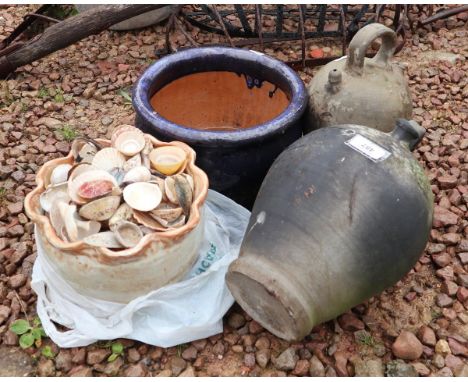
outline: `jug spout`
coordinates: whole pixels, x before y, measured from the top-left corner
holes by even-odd
[[[422,139],[425,133],[425,129],[413,120],[408,120],[401,118],[396,120],[396,124],[394,129],[390,134],[396,139],[407,144],[409,149],[413,151],[416,146]]]

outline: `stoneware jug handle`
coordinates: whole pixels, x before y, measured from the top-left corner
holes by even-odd
[[[397,119],[396,121],[394,130],[391,133],[392,136],[399,141],[403,142],[408,145],[408,148],[412,151],[416,146],[422,139],[425,134],[425,129],[413,120]]]
[[[372,60],[379,65],[386,68],[390,68],[389,61],[391,57],[392,57],[396,47],[397,35],[393,30],[379,23],[374,23],[366,26],[359,30],[350,42],[346,66],[352,72],[360,75],[363,71],[364,61],[366,52],[371,43],[378,38],[383,39],[379,50]]]

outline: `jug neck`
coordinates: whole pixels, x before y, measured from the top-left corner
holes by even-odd
[[[412,120],[401,119],[397,119],[394,130],[391,132],[391,136],[404,144],[409,148],[412,152],[416,146],[422,139],[425,133],[425,129],[419,125],[419,124]]]

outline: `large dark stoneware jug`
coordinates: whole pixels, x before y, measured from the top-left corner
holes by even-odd
[[[423,169],[409,152],[423,136],[425,130],[412,121],[398,120],[393,133],[385,133],[358,125],[344,125],[316,130],[294,143],[279,156],[270,169],[256,199],[239,258],[231,264],[226,278],[228,286],[237,302],[256,320],[274,334],[288,340],[299,340],[309,333],[315,325],[335,317],[397,282],[411,269],[423,252],[430,232],[433,210],[433,195]]]
[[[183,50],[159,60],[147,69],[138,81],[133,94],[133,103],[136,113],[136,126],[164,141],[178,140],[189,144],[197,152],[197,164],[209,175],[210,187],[224,194],[247,207],[251,207],[263,179],[274,160],[284,149],[302,135],[302,117],[306,109],[308,98],[304,84],[295,72],[282,62],[258,52],[222,47],[204,47]]]

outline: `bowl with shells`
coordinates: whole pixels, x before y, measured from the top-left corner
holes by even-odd
[[[69,156],[52,160],[43,165],[36,177],[37,187],[25,198],[25,210],[36,226],[36,238],[44,250],[45,259],[56,272],[70,283],[79,293],[100,299],[124,303],[166,285],[181,280],[195,262],[203,236],[203,209],[208,189],[208,179],[205,173],[195,165],[195,151],[182,142],[162,142],[130,125],[121,125],[113,132],[111,140],[78,138],[73,142]]]

